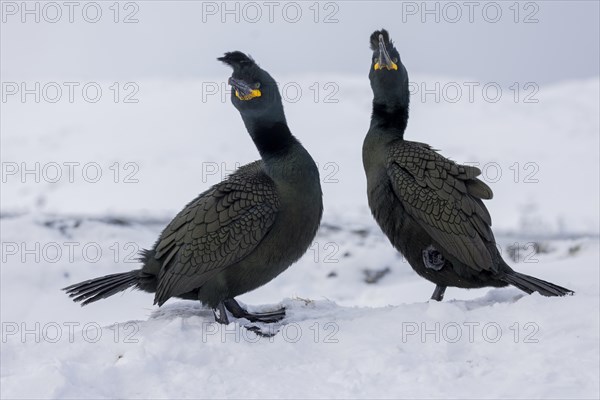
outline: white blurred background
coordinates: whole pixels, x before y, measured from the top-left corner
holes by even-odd
[[[496,2],[386,1],[308,1],[290,2],[152,1],[128,2],[76,2],[69,6],[60,2],[2,2],[2,30],[1,71],[3,79],[90,79],[195,78],[223,74],[223,69],[214,60],[224,52],[237,49],[248,52],[276,74],[337,73],[365,74],[369,64],[368,36],[373,30],[384,27],[391,31],[410,73],[463,77],[505,83],[517,81],[534,81],[540,84],[598,76],[599,63],[599,4],[595,1],[503,1]]]

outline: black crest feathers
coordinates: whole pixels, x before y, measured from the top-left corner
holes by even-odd
[[[379,49],[379,34],[383,35],[384,42],[386,45],[391,44],[389,37],[389,33],[384,29],[379,30],[381,31],[375,31],[370,37],[370,46],[371,50],[375,51]]]
[[[232,67],[242,67],[246,66],[255,65],[255,61],[249,56],[239,51],[229,52],[225,53],[223,57],[216,58],[220,61]]]

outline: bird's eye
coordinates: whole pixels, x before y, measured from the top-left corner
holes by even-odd
[[[394,63],[398,63],[398,59],[394,57],[392,60]]]
[[[255,83],[254,87],[255,89],[259,89],[261,85],[258,81],[257,83]]]

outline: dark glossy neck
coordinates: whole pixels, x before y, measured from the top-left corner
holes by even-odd
[[[247,129],[259,152],[262,158],[266,161],[270,158],[284,156],[298,141],[291,133],[284,118],[276,120],[264,120],[248,118],[243,118]]]
[[[392,105],[383,103],[379,103],[376,99],[373,102],[372,119],[371,126],[386,130],[395,132],[398,136],[402,137],[407,126],[409,111],[408,101],[406,104],[399,103]]]

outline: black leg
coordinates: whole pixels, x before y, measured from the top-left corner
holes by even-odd
[[[216,322],[222,324],[227,325],[229,324],[229,320],[227,314],[224,303],[220,302],[213,310]]]
[[[447,287],[445,286],[440,285],[436,285],[436,287],[431,297],[432,300],[438,301],[442,301]]]
[[[223,301],[224,306],[229,310],[234,317],[239,318],[245,318],[252,322],[259,322],[270,323],[277,322],[281,320],[285,317],[285,307],[274,311],[261,313],[250,313],[239,305],[239,303],[234,299],[228,299]]]

